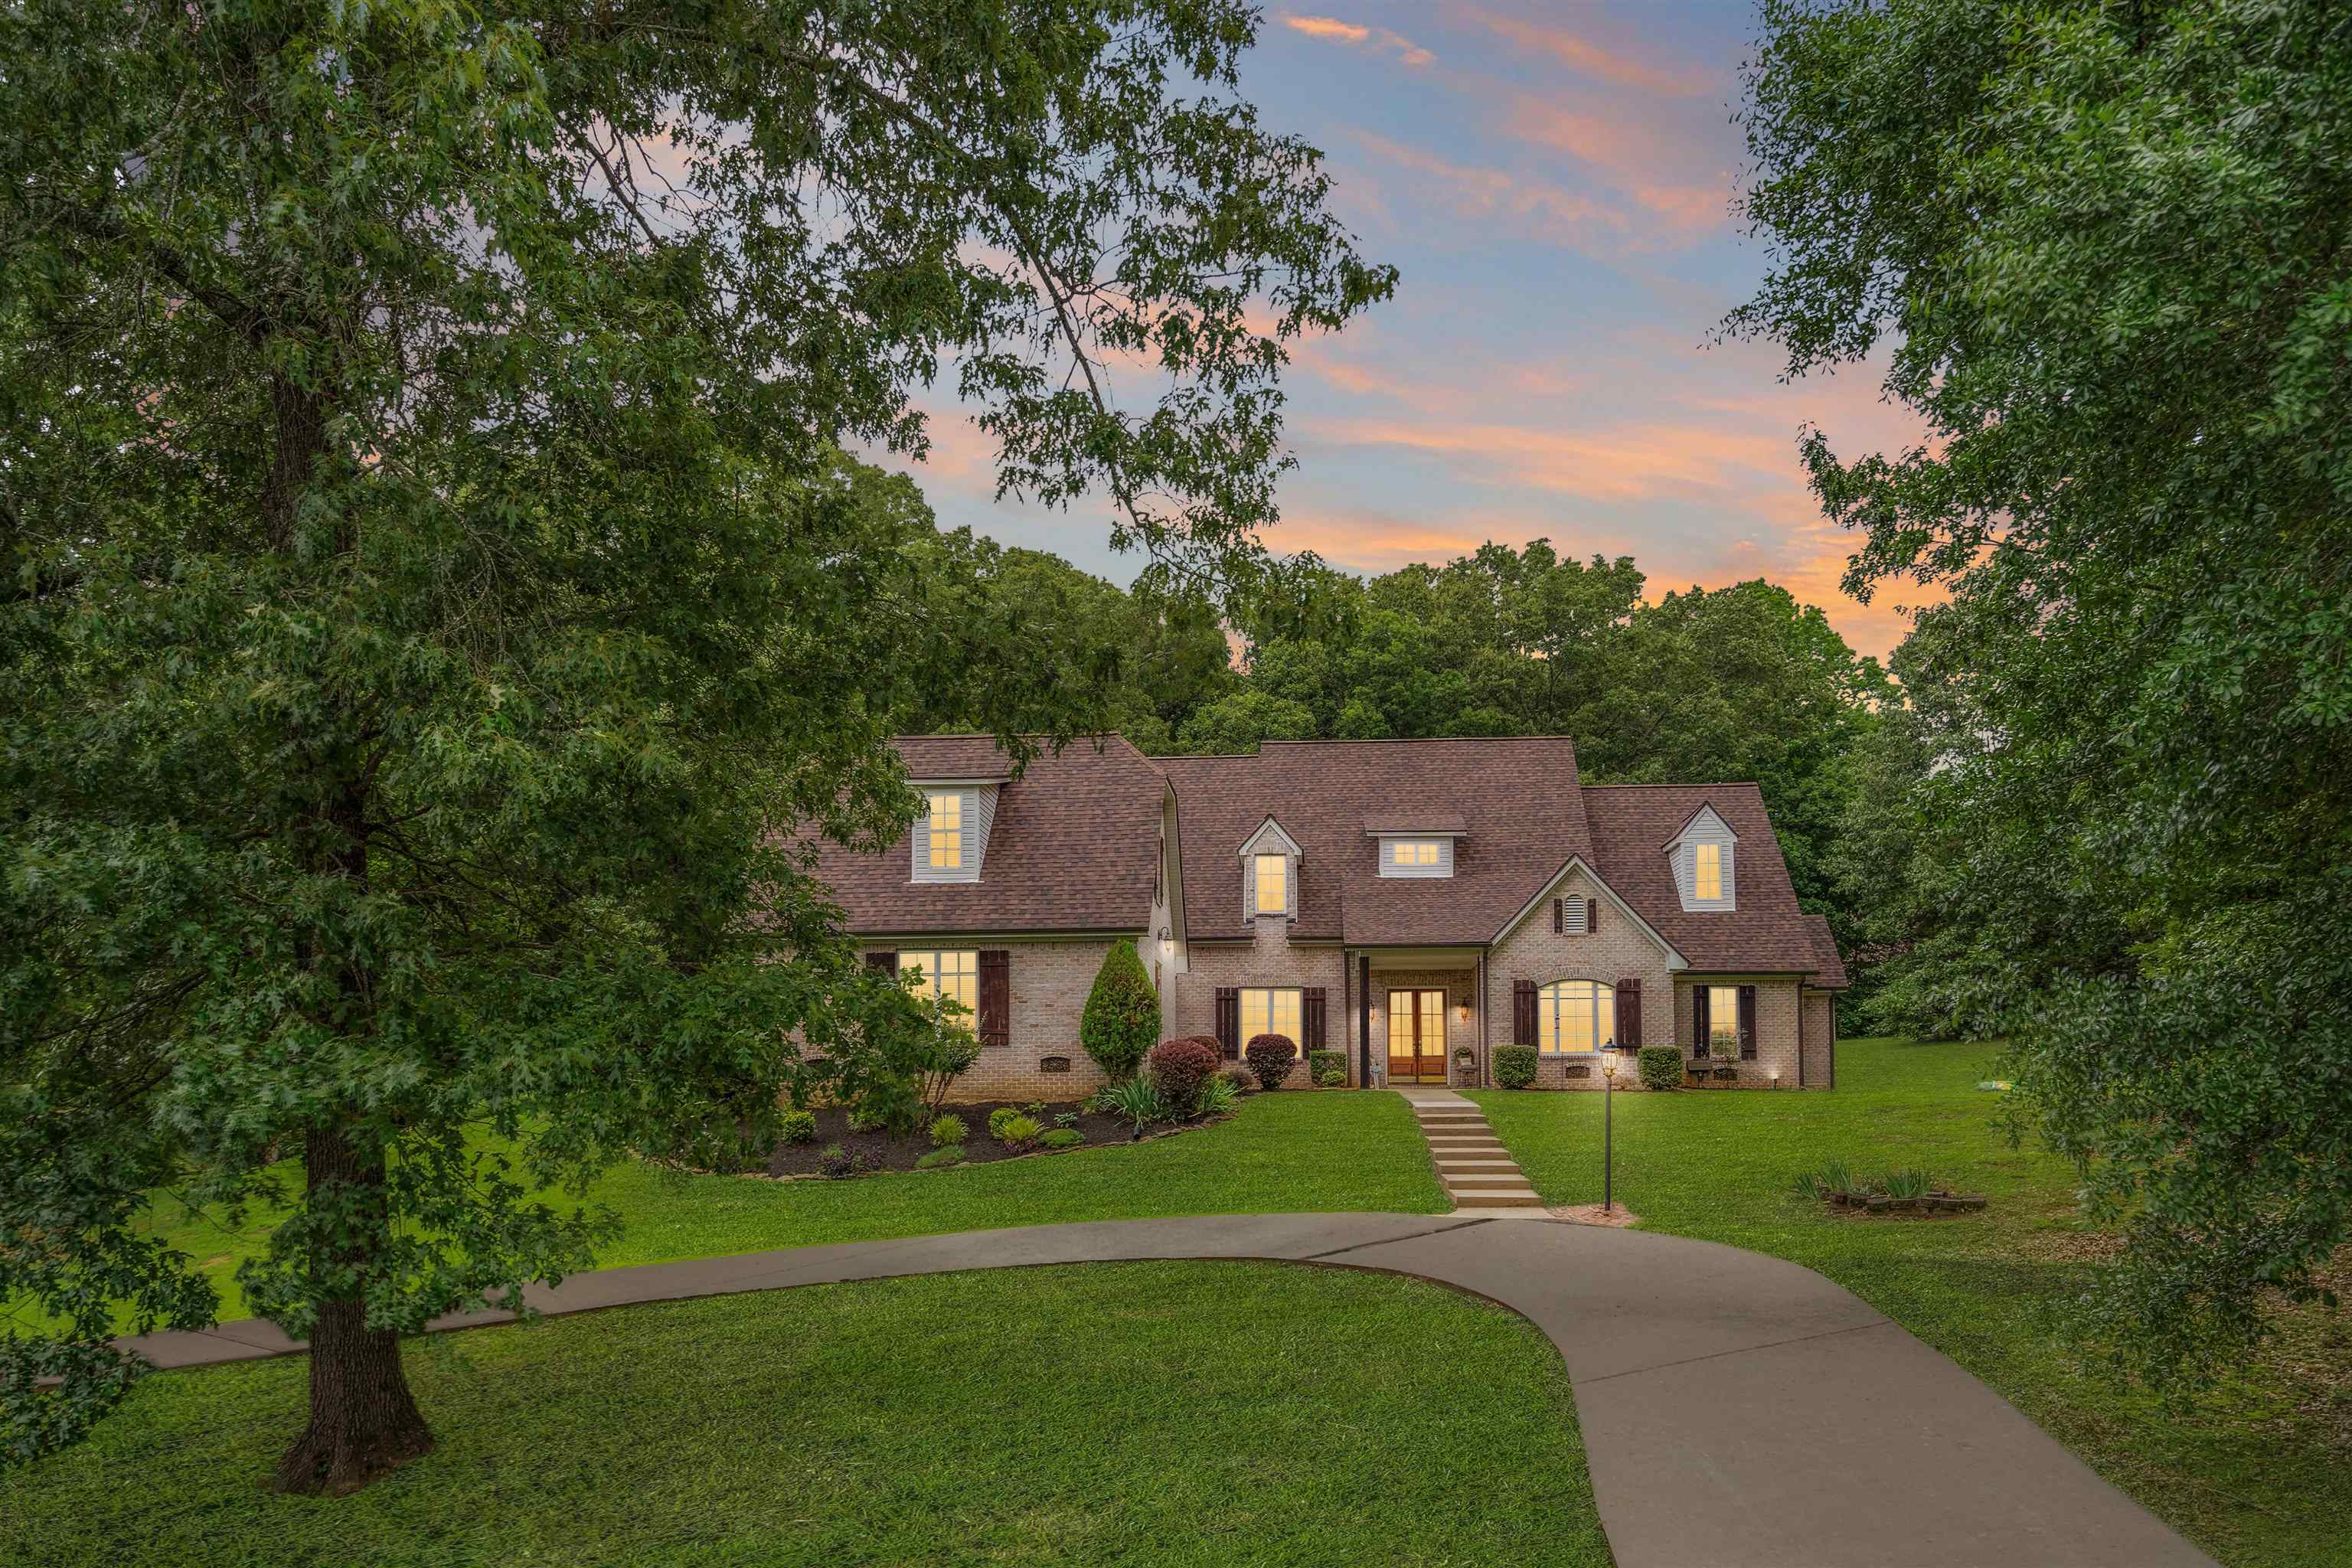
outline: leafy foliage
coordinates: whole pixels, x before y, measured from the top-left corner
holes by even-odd
[[[778,1133],[782,1142],[793,1143],[803,1143],[813,1142],[816,1133],[816,1120],[814,1112],[803,1109],[793,1108],[781,1112],[778,1121]]]
[[[1086,1141],[1084,1132],[1073,1128],[1055,1128],[1043,1131],[1036,1141],[1038,1147],[1050,1152],[1066,1150],[1083,1145]]]
[[[1115,1082],[1132,1078],[1156,1037],[1160,1023],[1160,1001],[1131,940],[1123,939],[1111,944],[1097,974],[1079,1020],[1080,1042],[1090,1057]]]
[[[1220,1073],[1211,1077],[1201,1085],[1194,1109],[1196,1115],[1205,1119],[1212,1119],[1230,1114],[1238,1107],[1239,1092],[1232,1079]]]
[[[1006,1119],[998,1126],[992,1118],[992,1132],[1009,1149],[1019,1151],[1034,1148],[1045,1130],[1035,1119],[1024,1114],[1016,1114]]]
[[[1254,1036],[1244,1047],[1244,1059],[1263,1088],[1269,1090],[1278,1088],[1297,1065],[1297,1056],[1296,1045],[1289,1037],[1274,1032]]]
[[[943,1168],[962,1163],[966,1157],[965,1151],[961,1143],[952,1143],[934,1149],[919,1157],[915,1161],[915,1168],[919,1170]]]
[[[1196,1102],[1201,1084],[1214,1072],[1219,1059],[1216,1054],[1195,1038],[1186,1037],[1164,1040],[1152,1047],[1147,1059],[1151,1082],[1170,1106],[1190,1109]]]
[[[64,1382],[5,1406],[12,1457],[71,1441],[121,1393],[112,1304],[142,1325],[199,1326],[212,1305],[189,1260],[142,1239],[142,1193],[165,1184],[232,1216],[266,1199],[287,1215],[241,1284],[279,1324],[396,1390],[399,1332],[587,1263],[614,1216],[527,1194],[712,1124],[772,1133],[779,1100],[823,1091],[913,1126],[921,1010],[853,963],[804,865],[813,837],[885,844],[915,810],[886,738],[942,690],[981,729],[1059,737],[1098,725],[1110,680],[1062,605],[1034,622],[1030,563],[931,526],[910,486],[841,459],[842,443],[924,447],[914,391],[946,366],[995,444],[1003,482],[1054,505],[1104,491],[1118,540],[1153,546],[1170,635],[1202,642],[1179,586],[1250,571],[1249,530],[1272,516],[1286,338],[1338,325],[1392,287],[1332,218],[1316,152],[1264,128],[1236,86],[1257,16],[1236,0],[1053,1],[1018,7],[728,0],[683,6],[265,0],[229,8],[34,2],[0,12],[0,1290],[62,1325],[0,1340],[0,1383]],[[345,1490],[431,1442],[405,1393],[364,1411],[324,1379],[280,1484]],[[1115,404],[1101,386],[1111,356],[1149,361],[1157,395]],[[468,1130],[488,1128],[519,1156],[477,1156]],[[286,1152],[308,1165],[299,1192],[269,1173]]]
[[[1886,390],[1926,419],[1933,439],[1906,452],[1841,458],[1817,431],[1802,451],[1828,513],[1864,535],[1848,584],[1863,594],[1903,579],[1940,585],[1949,601],[1922,614],[1902,658],[1914,729],[1877,765],[1907,799],[1861,825],[1853,855],[1898,850],[1908,882],[1874,935],[1905,954],[1876,1010],[2015,1042],[2015,1125],[2080,1163],[2090,1216],[2123,1228],[2127,1251],[2094,1298],[2097,1320],[2125,1365],[2174,1386],[2206,1381],[2265,1328],[2271,1300],[2320,1297],[2316,1271],[2352,1228],[2352,384],[2344,352],[2352,293],[2352,35],[2326,0],[2200,0],[2160,7],[1926,0],[1820,5],[1769,0],[1745,121],[1756,176],[1748,209],[1780,259],[1733,326],[1784,344],[1792,374],[1891,348]]]
[[[931,1122],[929,1131],[929,1140],[936,1149],[962,1143],[968,1134],[969,1129],[962,1118],[951,1115],[939,1117]]]
[[[1126,1118],[1139,1133],[1147,1124],[1171,1120],[1178,1112],[1148,1078],[1137,1076],[1112,1086],[1098,1097],[1106,1112]]]
[[[1537,1047],[1531,1046],[1505,1045],[1496,1047],[1491,1053],[1496,1083],[1502,1089],[1522,1089],[1531,1087],[1536,1079],[1538,1059]]]
[[[1638,1051],[1638,1071],[1644,1089],[1657,1090],[1675,1089],[1681,1087],[1684,1076],[1684,1059],[1680,1048],[1673,1046],[1644,1046]]]

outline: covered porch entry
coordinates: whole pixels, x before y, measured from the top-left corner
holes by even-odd
[[[1482,1080],[1481,1021],[1476,1005],[1480,954],[1475,948],[1373,951],[1359,959],[1369,1011],[1370,1058],[1376,1080],[1393,1086],[1475,1087]],[[1463,1050],[1471,1053],[1466,1068],[1454,1059]]]

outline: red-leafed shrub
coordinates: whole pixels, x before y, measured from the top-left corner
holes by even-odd
[[[1218,1055],[1195,1038],[1180,1037],[1164,1040],[1151,1048],[1147,1057],[1147,1067],[1153,1082],[1171,1109],[1189,1114],[1197,1102],[1200,1086],[1217,1068]]]
[[[1290,1072],[1297,1058],[1296,1043],[1288,1037],[1278,1034],[1267,1033],[1253,1037],[1244,1047],[1244,1057],[1264,1088],[1268,1090],[1276,1089]]]

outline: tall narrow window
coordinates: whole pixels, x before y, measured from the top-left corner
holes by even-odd
[[[1700,900],[1717,900],[1723,897],[1721,847],[1717,844],[1702,843],[1694,847],[1694,896]]]
[[[1716,1057],[1737,1057],[1739,1053],[1739,991],[1738,986],[1713,986],[1709,988],[1708,1015],[1709,1055]]]
[[[929,867],[936,869],[959,869],[962,864],[962,816],[963,798],[961,793],[932,793],[929,797],[928,845]]]
[[[1280,854],[1260,854],[1255,858],[1255,912],[1261,914],[1287,913],[1287,858]]]

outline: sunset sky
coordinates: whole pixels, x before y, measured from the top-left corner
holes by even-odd
[[[1800,426],[1819,424],[1842,455],[1908,445],[1916,426],[1880,399],[1874,366],[1782,385],[1772,348],[1710,342],[1714,323],[1750,292],[1768,258],[1728,211],[1741,155],[1732,112],[1755,24],[1748,0],[1521,0],[1381,5],[1357,0],[1341,9],[1271,7],[1243,85],[1269,124],[1303,134],[1327,153],[1338,207],[1370,256],[1402,269],[1398,294],[1338,335],[1296,345],[1286,378],[1290,442],[1301,464],[1282,489],[1283,520],[1265,542],[1368,572],[1547,536],[1565,553],[1632,554],[1648,575],[1650,595],[1766,575],[1819,606],[1861,651],[1883,655],[1902,637],[1916,591],[1889,586],[1867,607],[1838,592],[1850,537],[1821,518],[1795,459]],[[990,447],[940,394],[931,461],[914,467],[942,522],[1054,552],[1124,584],[1143,563],[1107,549],[1108,519],[1098,500],[1060,514],[993,499]]]

